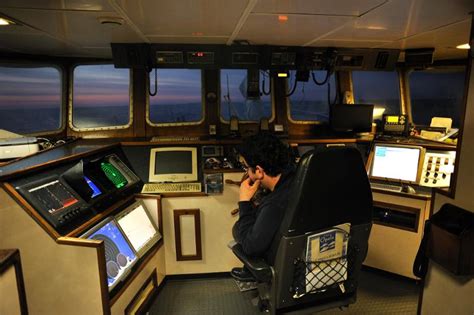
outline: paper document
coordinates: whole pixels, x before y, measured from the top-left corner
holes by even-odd
[[[347,279],[347,258],[336,259],[347,255],[348,244],[350,229],[350,223],[345,223],[334,227],[326,231],[309,236],[307,240],[306,259],[308,266],[306,274],[306,292],[309,292],[341,282]]]

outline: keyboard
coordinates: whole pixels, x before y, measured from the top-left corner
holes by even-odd
[[[192,192],[201,192],[201,182],[186,182],[184,183],[146,183],[143,187],[141,193],[169,193]]]
[[[398,185],[387,184],[379,183],[370,183],[371,187],[371,188],[376,189],[385,190],[387,191],[400,192],[402,191],[402,187]]]

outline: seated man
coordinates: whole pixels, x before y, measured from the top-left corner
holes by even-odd
[[[246,139],[240,149],[241,161],[249,177],[241,183],[239,202],[239,219],[233,227],[233,236],[236,242],[240,243],[245,253],[251,256],[261,257],[269,261],[273,260],[276,250],[270,247],[283,219],[288,202],[290,189],[295,170],[294,163],[290,160],[289,149],[276,136],[266,133],[262,133]],[[252,276],[248,270],[241,268],[234,268],[230,274],[235,278],[242,281],[252,281]],[[268,193],[259,200],[253,200],[259,189],[266,189]]]

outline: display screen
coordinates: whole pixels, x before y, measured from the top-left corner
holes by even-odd
[[[86,181],[88,185],[92,190],[93,192],[91,198],[94,198],[102,194],[102,191],[98,188],[96,184],[89,179],[88,177],[84,176],[84,178]]]
[[[371,172],[371,176],[386,179],[390,179],[402,181],[416,182],[418,173],[420,156],[421,154],[421,148],[417,147],[406,147],[392,146],[376,145],[374,149],[374,155]]]
[[[174,173],[183,174],[192,173],[192,165],[193,167],[192,158],[192,153],[188,151],[161,151],[155,153],[155,174],[176,174]]]
[[[386,119],[388,123],[398,123],[399,121],[399,116],[385,116],[387,117]]]
[[[136,251],[141,255],[160,238],[160,234],[152,221],[143,205],[140,202],[139,204],[135,204],[130,208],[126,210],[123,215],[119,215],[117,219],[118,224],[125,234]]]
[[[108,162],[102,162],[101,164],[101,168],[104,173],[106,176],[113,184],[116,188],[120,188],[124,187],[129,183],[123,175],[115,166]]]
[[[99,227],[99,228],[85,234],[85,238],[104,241],[106,266],[109,290],[111,290],[133,265],[137,261],[137,256],[118,227],[114,220],[111,220]]]
[[[51,214],[59,212],[80,201],[72,195],[63,184],[60,183],[59,180],[55,180],[36,187],[28,190],[28,192],[42,204],[43,204],[46,210]]]

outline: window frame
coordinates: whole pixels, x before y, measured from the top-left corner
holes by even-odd
[[[13,61],[0,59],[0,66],[14,68],[34,68],[49,67],[57,69],[59,71],[60,87],[61,88],[60,95],[60,114],[59,124],[60,122],[59,129],[47,130],[25,134],[24,135],[32,136],[51,135],[59,134],[65,131],[66,127],[66,117],[65,113],[67,113],[67,98],[66,94],[67,88],[67,83],[66,72],[64,67],[58,64],[18,60],[20,61]]]
[[[73,64],[70,68],[70,87],[68,97],[68,127],[72,130],[77,132],[92,131],[118,130],[129,129],[133,124],[134,119],[133,114],[133,99],[134,101],[133,92],[133,68],[128,69],[129,71],[129,120],[128,124],[119,126],[90,127],[84,128],[79,128],[73,125],[73,112],[74,108],[73,104],[74,82],[74,71],[78,66],[99,65],[113,65],[113,63],[107,62],[88,62],[86,63],[77,63]]]
[[[150,89],[150,83],[148,79],[149,78],[145,78],[146,92],[146,96],[145,100],[146,104],[146,117],[145,117],[147,125],[154,127],[172,127],[187,126],[200,125],[205,121],[206,117],[206,107],[205,86],[204,69],[188,68],[157,68],[157,70],[163,69],[165,70],[169,70],[173,69],[178,70],[200,70],[201,80],[201,118],[199,121],[185,122],[175,122],[159,123],[155,123],[150,120],[150,97],[151,97],[149,93]],[[150,73],[146,72],[146,76],[150,77]],[[157,87],[159,90],[159,80]],[[155,71],[153,67],[152,72]]]
[[[221,86],[221,70],[247,70],[247,68],[219,68],[218,71],[218,78],[217,82],[218,86],[217,92],[218,96],[218,108],[217,112],[218,112],[219,121],[223,124],[230,125],[230,119],[226,120],[222,117],[221,112],[222,99]],[[274,78],[269,74],[271,90],[270,94],[271,108],[271,115],[268,121],[270,123],[274,122],[276,117],[275,99],[274,88]],[[260,124],[260,121],[243,120],[239,120],[239,124]],[[265,71],[267,70],[259,69],[259,71]]]
[[[285,96],[286,110],[287,120],[293,124],[300,125],[325,125],[329,124],[329,117],[327,123],[326,121],[306,120],[297,120],[292,118],[291,113],[291,105],[290,98],[289,96]],[[336,95],[339,86],[337,73],[335,71],[332,75],[336,76],[335,77],[335,85]],[[310,76],[307,82],[311,82],[316,85],[312,80],[312,78],[311,71],[320,71],[322,70],[310,70]],[[285,81],[285,87],[286,91],[288,91],[289,85],[288,87],[289,79],[290,78],[286,78]],[[332,104],[328,104],[329,108]]]
[[[415,68],[411,68],[406,71],[404,79],[406,86],[405,92],[406,94],[406,113],[408,117],[411,124],[417,124],[413,120],[413,106],[411,94],[410,81],[410,77],[413,72],[420,71],[428,71],[441,72],[441,73],[445,72],[449,72],[464,71],[466,76],[467,70],[467,66],[459,65],[454,66],[435,66],[428,69],[416,70]],[[461,104],[461,106],[466,106],[466,104]],[[460,117],[460,121],[462,121],[463,117]],[[462,111],[461,114],[462,116]]]

